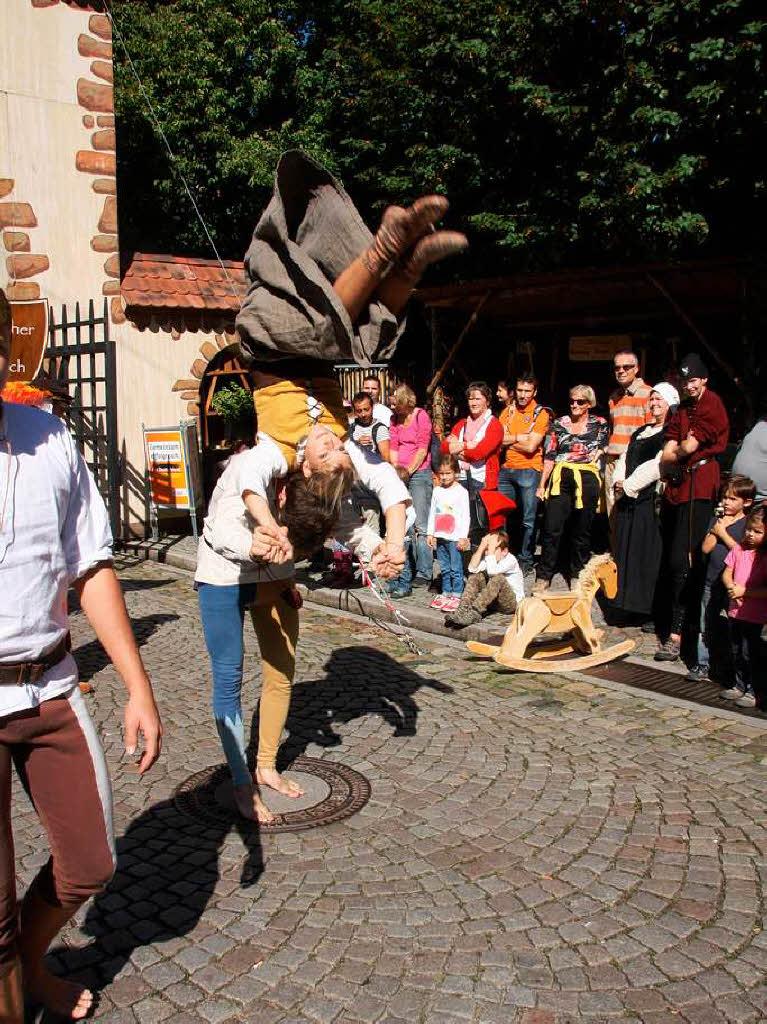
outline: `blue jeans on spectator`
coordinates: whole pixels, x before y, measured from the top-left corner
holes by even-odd
[[[437,538],[436,543],[436,553],[440,568],[442,583],[442,594],[460,596],[463,592],[464,587],[463,566],[462,556],[456,541]]]
[[[541,472],[531,469],[514,469],[500,468],[498,486],[498,492],[518,503],[516,513],[521,519],[522,528],[521,537],[517,559],[523,571],[532,568],[534,557],[534,539],[537,504],[536,491],[540,483]]]
[[[257,583],[221,586],[198,583],[197,592],[205,642],[210,659],[213,675],[213,711],[216,726],[235,786],[249,784],[253,779],[247,763],[241,700],[244,648],[243,632],[245,611],[256,599]]]
[[[430,582],[432,578],[433,560],[433,553],[426,541],[428,521],[432,495],[433,485],[431,469],[427,468],[416,472],[409,478],[408,487],[416,517],[414,543],[415,575]]]
[[[710,665],[710,653],[718,623],[724,630],[724,623],[720,623],[721,611],[727,607],[728,599],[721,580],[717,579],[713,584],[705,583],[701,600],[699,630],[697,652],[697,661],[698,667],[708,672]]]

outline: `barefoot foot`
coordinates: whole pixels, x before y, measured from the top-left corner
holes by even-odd
[[[244,817],[264,824],[268,824],[274,821],[274,816],[261,800],[256,787],[250,784],[233,786],[233,797],[238,812]]]
[[[94,1003],[94,997],[91,991],[80,984],[57,977],[42,967],[31,980],[27,974],[24,987],[26,999],[34,1004],[41,1004],[52,1014],[77,1020],[83,1020],[90,1012]]]
[[[284,796],[294,799],[304,795],[304,792],[298,784],[281,776],[275,769],[257,768],[256,777],[256,782],[260,785],[265,785]]]

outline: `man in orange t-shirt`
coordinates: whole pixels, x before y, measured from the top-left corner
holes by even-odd
[[[521,539],[517,556],[524,573],[533,569],[535,520],[537,509],[536,491],[540,482],[543,458],[542,451],[543,440],[548,429],[550,417],[547,410],[536,403],[537,380],[532,373],[524,373],[517,377],[513,398],[499,416],[504,432],[505,459],[499,473],[498,490],[515,501],[521,513]]]

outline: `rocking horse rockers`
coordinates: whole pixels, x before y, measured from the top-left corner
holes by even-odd
[[[521,600],[500,647],[472,641],[467,642],[467,648],[474,654],[493,658],[500,665],[521,671],[544,671],[550,673],[578,671],[624,656],[635,647],[634,641],[628,640],[608,648],[602,649],[603,630],[594,628],[591,616],[591,605],[600,586],[609,599],[617,594],[617,567],[610,554],[594,555],[578,576],[574,590],[560,593],[548,592]],[[561,659],[561,655],[578,652],[579,657]],[[533,645],[536,638],[555,634],[550,640],[542,639]]]

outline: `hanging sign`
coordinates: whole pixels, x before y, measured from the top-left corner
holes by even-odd
[[[624,349],[632,350],[631,335],[597,335],[595,336],[570,336],[569,341],[569,360],[574,361],[610,361],[616,353]]]
[[[36,377],[40,369],[48,340],[48,299],[29,301],[10,301],[11,317],[11,342],[9,376],[9,381],[30,382]]]

